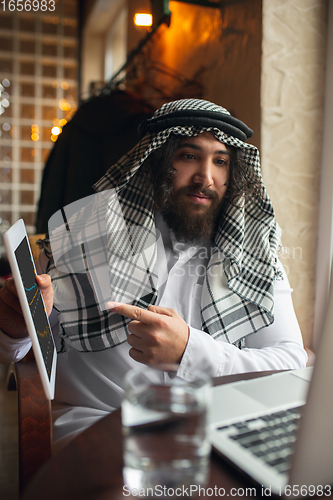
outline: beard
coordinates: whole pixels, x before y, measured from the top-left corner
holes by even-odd
[[[212,237],[212,234],[221,209],[223,199],[220,199],[217,193],[208,188],[202,189],[198,187],[185,186],[171,193],[161,212],[165,222],[174,233],[178,241],[195,244],[203,240],[207,240]],[[195,206],[188,200],[186,195],[194,195],[201,194],[210,198],[211,202],[208,206],[200,205]]]

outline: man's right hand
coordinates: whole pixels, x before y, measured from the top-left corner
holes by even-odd
[[[0,291],[0,330],[10,337],[18,339],[23,338],[27,336],[27,330],[23,316],[16,289],[13,279],[8,279]],[[45,274],[36,276],[36,282],[40,289],[43,297],[48,317],[51,313],[53,305],[53,292],[50,275]]]

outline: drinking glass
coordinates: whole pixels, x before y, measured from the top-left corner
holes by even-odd
[[[123,472],[125,487],[133,493],[145,490],[146,496],[171,497],[173,490],[177,496],[185,487],[187,496],[193,485],[206,485],[209,468],[210,443],[207,438],[207,412],[211,394],[211,380],[204,374],[198,373],[194,380],[189,382],[177,377],[178,365],[162,365],[153,367],[143,366],[130,370],[125,377],[125,397],[122,404],[122,423],[124,439],[124,467]]]

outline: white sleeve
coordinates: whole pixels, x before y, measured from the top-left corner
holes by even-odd
[[[302,337],[293,306],[291,296],[291,290],[287,276],[282,269],[284,280],[274,282],[274,323],[245,338],[245,346],[241,349],[231,344],[214,339],[205,332],[190,327],[189,340],[180,365],[178,375],[190,381],[198,369],[207,373],[213,377],[238,373],[279,369],[294,369],[306,367],[307,355],[303,347]]]
[[[29,337],[25,337],[24,339],[14,339],[7,336],[7,335],[0,331],[0,363],[8,364],[12,362],[16,362],[23,358],[31,348],[31,342]]]

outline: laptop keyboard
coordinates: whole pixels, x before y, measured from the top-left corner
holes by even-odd
[[[229,438],[235,441],[269,466],[273,467],[280,473],[286,473],[290,468],[294,445],[296,438],[296,433],[301,415],[302,405],[285,411],[281,411],[266,415],[256,418],[238,422],[231,425],[218,428],[218,430],[225,431]]]

